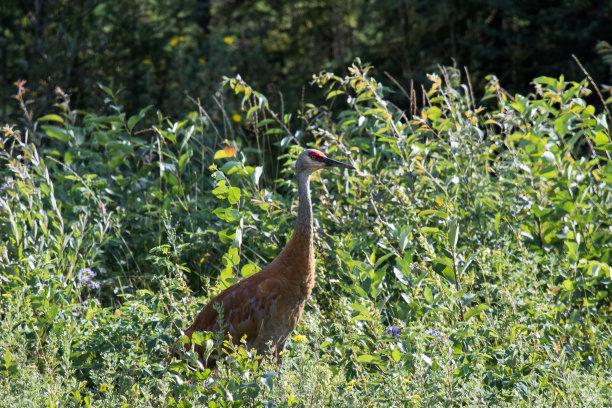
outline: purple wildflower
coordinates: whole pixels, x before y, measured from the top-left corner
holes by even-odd
[[[386,334],[395,337],[399,337],[401,334],[401,330],[398,326],[394,324],[395,325],[390,326],[388,330],[387,329]]]
[[[92,269],[88,268],[82,268],[78,273],[78,279],[81,284],[86,286],[91,289],[100,289],[100,283],[94,280],[96,273]]]
[[[429,336],[434,337],[436,341],[441,342],[442,340],[442,333],[434,329],[430,330],[426,333]],[[433,347],[434,343],[434,341],[432,341],[428,343],[430,347]]]

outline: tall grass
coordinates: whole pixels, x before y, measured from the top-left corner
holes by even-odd
[[[544,77],[536,78],[530,95],[507,95],[493,76],[479,100],[457,70],[448,67],[433,75],[422,106],[409,114],[387,101],[388,92],[370,73],[372,68],[355,63],[345,78],[323,72],[312,79],[328,99],[325,107],[305,103],[303,111],[282,115],[269,106],[267,99],[238,77],[225,79],[224,111],[208,112],[198,107],[182,121],[172,123],[148,107],[130,118],[123,113],[118,95],[105,87],[109,103],[97,114],[71,111],[68,96],[58,90],[58,113],[36,118],[29,114],[26,87],[20,84],[17,100],[24,112],[23,125],[5,125],[1,151],[0,256],[2,303],[0,341],[2,402],[8,406],[348,406],[604,406],[610,399],[610,252],[610,118],[588,103],[589,83]],[[316,233],[317,285],[302,322],[287,347],[280,367],[274,359],[232,346],[216,373],[199,365],[193,351],[177,361],[169,350],[208,298],[271,261],[286,242],[293,228],[295,204],[292,162],[306,144],[356,165],[358,173],[331,172],[319,175],[313,183]],[[284,135],[279,147],[268,145],[267,137]],[[204,333],[195,340],[214,344],[214,335]],[[266,168],[273,161],[279,170]]]

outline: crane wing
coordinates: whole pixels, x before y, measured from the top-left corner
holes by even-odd
[[[256,343],[262,329],[266,323],[272,322],[277,319],[282,321],[282,308],[278,301],[286,286],[282,279],[268,276],[264,274],[257,274],[225,290],[208,303],[196,318],[194,322],[187,330],[185,334],[190,337],[194,331],[203,331],[216,332],[220,330],[231,335],[234,342],[238,343],[243,336],[247,335],[247,344],[251,347]],[[219,324],[218,313],[213,306],[220,303],[223,305],[223,319],[221,327]]]

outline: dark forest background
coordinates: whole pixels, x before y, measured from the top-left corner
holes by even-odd
[[[418,90],[427,73],[436,71],[438,65],[455,65],[461,69],[467,66],[475,88],[480,88],[488,74],[495,74],[510,93],[530,91],[530,80],[540,75],[557,76],[563,74],[569,80],[580,80],[585,76],[571,57],[574,53],[599,85],[612,83],[612,56],[609,43],[612,33],[612,2],[603,0],[579,1],[476,0],[456,1],[401,0],[297,1],[257,0],[208,1],[200,0],[46,0],[3,0],[0,4],[0,115],[5,122],[17,120],[17,104],[10,100],[16,92],[15,80],[27,80],[35,116],[46,113],[55,101],[55,90],[58,86],[70,95],[72,107],[89,110],[99,107],[106,96],[96,84],[102,84],[114,90],[121,90],[121,101],[128,113],[151,104],[168,115],[179,115],[195,107],[188,97],[206,99],[217,90],[221,77],[238,74],[277,103],[281,101],[290,109],[299,108],[302,101],[313,97],[309,82],[313,73],[324,69],[342,74],[356,56],[376,67],[379,76],[390,82],[389,75],[408,89],[412,80]]]

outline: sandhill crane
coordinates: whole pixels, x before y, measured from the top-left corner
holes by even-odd
[[[194,331],[217,332],[221,330],[230,334],[234,343],[237,344],[245,334],[248,349],[254,348],[261,354],[267,353],[270,342],[277,353],[283,350],[287,339],[297,325],[303,311],[305,302],[309,297],[315,283],[315,265],[313,245],[313,233],[312,210],[309,185],[310,177],[317,170],[334,166],[355,169],[353,166],[331,159],[316,149],[306,149],[299,156],[295,164],[299,200],[296,225],[292,237],[285,247],[273,261],[257,273],[239,282],[220,293],[205,306],[185,333],[190,339]],[[204,346],[196,345],[194,347],[203,363],[209,365],[214,365],[214,361],[203,361]],[[219,326],[218,312],[214,309],[217,304],[223,307],[223,324]],[[190,348],[190,344],[186,344],[185,348]]]

